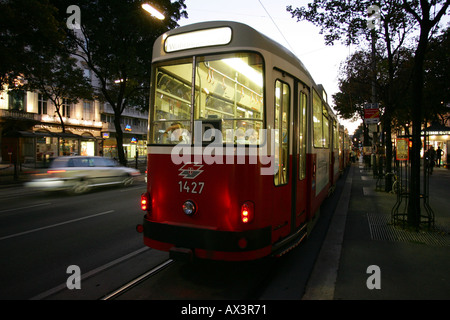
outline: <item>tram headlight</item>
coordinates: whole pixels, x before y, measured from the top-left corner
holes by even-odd
[[[241,221],[246,224],[251,222],[253,220],[254,216],[254,204],[250,201],[246,201],[241,207]]]
[[[186,215],[191,216],[196,213],[197,208],[194,202],[190,200],[187,200],[183,205],[182,207],[183,211]]]

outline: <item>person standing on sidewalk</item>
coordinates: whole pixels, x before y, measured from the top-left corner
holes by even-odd
[[[436,151],[437,167],[440,167],[441,159],[443,151],[442,150],[439,145],[438,148]]]

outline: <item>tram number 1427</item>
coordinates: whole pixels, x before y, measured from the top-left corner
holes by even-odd
[[[186,192],[187,193],[197,194],[201,194],[204,187],[204,182],[194,182],[180,181],[178,182],[179,186],[179,189],[180,193]]]

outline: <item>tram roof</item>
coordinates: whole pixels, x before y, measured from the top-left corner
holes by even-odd
[[[312,79],[311,75],[298,57],[289,50],[274,40],[245,24],[232,21],[208,21],[188,25],[176,28],[169,31],[160,36],[155,42],[153,53],[153,61],[158,61],[168,54],[164,51],[164,42],[169,36],[179,34],[186,33],[191,31],[204,30],[222,27],[230,27],[232,30],[232,34],[231,41],[226,45],[220,45],[208,48],[214,48],[216,49],[221,47],[225,48],[234,47],[238,48],[241,47],[252,48],[265,50],[287,61],[292,65],[296,66],[308,75]],[[181,50],[170,54],[172,57],[181,56],[186,56],[186,50]],[[205,48],[201,48],[194,48],[189,50],[189,55],[195,54],[196,49],[204,52]],[[235,35],[239,33],[239,37]]]

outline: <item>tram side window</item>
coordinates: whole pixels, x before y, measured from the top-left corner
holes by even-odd
[[[157,67],[155,71],[154,91],[154,111],[151,138],[152,143],[167,144],[190,143],[190,132],[192,77],[192,63],[185,63],[179,62],[175,64]]]
[[[277,80],[275,86],[275,118],[274,127],[276,131],[275,136],[275,142],[279,146],[277,155],[275,154],[276,165],[278,166],[278,170],[274,177],[274,181],[275,185],[282,185],[288,183],[288,160],[289,132],[288,127],[289,121],[290,99],[290,88],[288,85]]]
[[[333,120],[333,141],[334,143],[333,148],[335,149],[339,149],[339,134],[336,120]]]
[[[313,89],[313,131],[314,129],[313,135],[314,147],[319,148],[323,147],[323,143],[322,145],[323,140],[322,121],[322,105],[320,97],[317,92]]]
[[[299,179],[301,180],[306,177],[306,110],[307,98],[306,93],[300,92],[299,99],[300,99],[299,104],[300,108],[299,109],[299,148]]]
[[[322,117],[323,131],[323,147],[325,148],[329,148],[330,144],[330,127],[329,123],[328,112],[326,107],[324,103],[323,106],[323,113]]]
[[[315,90],[313,92],[313,115],[314,135],[313,139],[314,143],[314,147],[319,148],[329,148],[330,142],[330,127],[327,108],[325,104],[323,104],[319,96]]]

